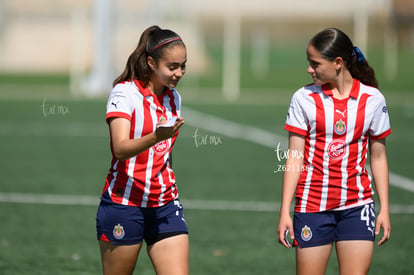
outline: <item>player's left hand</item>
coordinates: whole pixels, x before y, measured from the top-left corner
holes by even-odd
[[[289,214],[285,215],[281,214],[279,220],[278,228],[277,229],[278,239],[279,243],[283,245],[284,247],[288,248],[292,246],[292,243],[289,241],[294,239],[293,223],[291,218]]]
[[[391,227],[390,219],[389,214],[383,213],[381,210],[377,217],[376,222],[375,236],[380,234],[381,227],[383,231],[383,235],[382,238],[377,242],[378,246],[380,246],[390,239]]]
[[[184,118],[180,117],[178,117],[173,126],[167,127],[158,127],[158,125],[155,132],[156,134],[158,142],[159,141],[167,139],[173,137],[179,129],[184,123]]]

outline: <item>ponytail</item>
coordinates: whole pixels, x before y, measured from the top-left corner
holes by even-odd
[[[376,78],[374,69],[368,64],[368,62],[362,52],[358,47],[353,47],[353,52],[351,61],[349,63],[348,68],[353,78],[355,78],[359,80],[364,84],[378,88],[378,82]]]
[[[351,40],[345,33],[338,29],[334,28],[329,28],[320,32],[313,37],[310,42],[322,55],[326,59],[332,61],[339,57],[343,59],[347,67],[353,78],[357,79],[364,84],[378,88],[378,83],[376,78],[374,69],[369,65],[365,57],[359,48],[354,46]]]
[[[171,30],[163,29],[157,26],[151,26],[142,33],[136,48],[131,54],[128,59],[124,71],[114,80],[113,85],[114,86],[120,82],[132,80],[139,80],[143,82],[146,87],[148,85],[151,71],[146,60],[150,55],[156,63],[162,56],[162,49],[166,47],[171,47],[180,44],[185,46],[179,35],[172,31]]]

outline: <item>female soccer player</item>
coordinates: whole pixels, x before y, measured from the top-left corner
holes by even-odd
[[[109,126],[112,156],[111,166],[103,190],[97,214],[97,235],[99,242],[104,274],[132,274],[143,242],[147,243],[147,251],[157,274],[188,274],[189,245],[187,228],[183,215],[183,209],[179,201],[175,176],[171,166],[171,152],[180,127],[185,123],[180,116],[181,108],[181,98],[175,87],[185,72],[187,58],[185,45],[180,37],[173,31],[151,26],[143,32],[136,48],[129,57],[125,69],[119,77],[115,79],[107,104],[106,120]]]
[[[296,264],[297,274],[325,274],[327,265],[334,243],[341,274],[367,274],[372,260],[374,238],[383,228],[383,237],[379,240],[378,246],[389,240],[391,228],[389,214],[388,187],[388,170],[385,143],[385,137],[390,134],[390,124],[385,99],[379,91],[374,71],[369,65],[359,48],[355,47],[347,35],[338,29],[330,28],[322,31],[313,37],[307,47],[308,73],[312,76],[314,83],[298,90],[293,96],[288,112],[285,129],[289,131],[289,154],[284,175],[282,197],[278,230],[278,240],[283,245],[289,248],[288,237],[294,239],[293,245],[296,246]],[[365,164],[368,150],[369,152],[372,174],[380,205],[379,215],[375,216],[373,189]],[[295,206],[293,224],[288,210],[295,195]]]

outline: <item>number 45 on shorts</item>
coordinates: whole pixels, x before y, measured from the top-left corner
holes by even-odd
[[[374,207],[374,203],[369,203],[364,206],[361,211],[361,215],[360,217],[361,221],[365,221],[367,228],[372,234],[374,237],[375,224],[375,220],[376,216]]]

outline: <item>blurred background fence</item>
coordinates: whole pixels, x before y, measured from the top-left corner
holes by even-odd
[[[249,71],[247,77],[262,79],[271,77],[274,60],[270,57],[273,49],[298,49],[301,53],[302,60],[291,60],[302,64],[304,73],[306,68],[304,53],[306,44],[310,37],[323,28],[333,26],[343,29],[369,57],[372,51],[380,51],[383,61],[380,68],[389,80],[395,79],[399,72],[398,53],[402,50],[414,53],[414,0],[350,0],[346,1],[314,0],[293,0],[287,1],[271,0],[241,1],[231,0],[222,1],[166,0],[122,0],[118,1],[104,0],[1,0],[0,5],[0,74],[60,74],[68,76],[73,94],[99,95],[108,92],[113,78],[122,71],[127,58],[136,45],[140,34],[147,27],[154,24],[174,30],[182,36],[188,47],[188,79],[185,85],[190,86],[195,90],[204,84],[200,79],[219,74],[217,78],[211,77],[209,82],[215,82],[225,98],[231,101],[239,98],[240,90],[244,88],[243,69],[248,65],[243,62],[243,56],[247,55]]]

